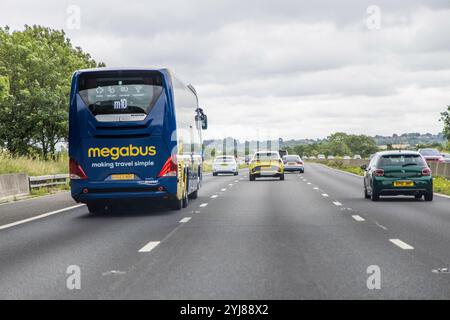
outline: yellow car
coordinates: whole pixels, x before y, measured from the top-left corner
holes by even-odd
[[[284,180],[284,165],[282,160],[278,152],[274,151],[257,151],[254,155],[249,165],[249,177],[250,181],[255,181],[255,178],[260,177],[278,177],[282,180]]]

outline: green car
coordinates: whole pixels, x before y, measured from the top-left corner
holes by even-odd
[[[410,195],[419,200],[423,195],[426,201],[433,201],[433,181],[431,171],[422,155],[414,151],[384,151],[375,154],[368,165],[360,166],[365,171],[364,176],[364,195],[366,199],[372,199],[372,201],[378,201],[381,196]]]

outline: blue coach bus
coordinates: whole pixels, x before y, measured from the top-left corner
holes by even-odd
[[[207,129],[207,117],[199,107],[196,91],[191,85],[186,85],[181,81],[168,69],[120,69],[98,68],[77,71],[73,74],[71,89],[69,119],[69,144],[71,191],[72,196],[76,202],[86,203],[90,212],[99,212],[119,202],[135,201],[139,199],[149,200],[157,198],[166,200],[174,210],[188,206],[188,199],[196,198],[202,181],[202,130]]]

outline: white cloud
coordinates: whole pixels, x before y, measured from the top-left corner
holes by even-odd
[[[108,66],[167,66],[197,87],[201,103],[209,115],[211,125],[208,136],[215,137],[231,133],[244,137],[253,137],[268,128],[286,138],[324,137],[335,130],[369,134],[387,134],[409,131],[440,132],[439,114],[450,101],[450,39],[445,32],[450,29],[450,3],[446,1],[394,1],[380,0],[377,5],[382,9],[381,30],[369,30],[365,27],[366,9],[371,1],[337,1],[325,0],[312,2],[288,1],[172,1],[156,2],[90,1],[40,2],[7,0],[0,15],[0,21],[18,29],[24,24],[41,24],[56,28],[65,28],[67,5],[74,3],[81,7],[81,30],[66,30],[74,44],[91,53],[95,59],[106,62]]]

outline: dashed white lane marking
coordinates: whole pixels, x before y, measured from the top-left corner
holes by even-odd
[[[365,221],[365,219],[358,215],[352,215],[352,218],[357,221],[360,222]]]
[[[158,244],[159,246],[160,241],[151,241],[149,242],[145,245],[145,246],[141,248],[138,252],[144,252],[146,253],[152,251]]]
[[[0,230],[6,229],[12,227],[29,222],[43,218],[56,214],[80,207],[85,205],[83,204],[79,204],[69,207],[50,212],[46,213],[33,217],[15,222],[0,226]]]
[[[218,197],[218,195],[212,195],[211,198],[213,198],[213,199]]]
[[[226,191],[226,188],[222,188],[221,191]]]
[[[309,182],[306,184],[310,185],[313,184]]]
[[[386,229],[388,228],[382,225],[377,222],[375,222],[376,225],[384,230],[388,230]]]
[[[202,203],[202,205],[201,203],[199,207],[205,207],[209,204],[207,203]]]
[[[319,188],[317,187],[312,188],[315,190],[319,190]]]
[[[238,180],[233,181],[236,183],[237,183],[240,181]]]
[[[321,195],[324,197],[328,197],[328,194],[324,193]]]
[[[333,202],[333,204],[337,206],[342,206],[342,203],[341,203],[337,201]]]
[[[227,185],[232,186],[234,185],[231,183]]]
[[[412,250],[415,248],[404,242],[399,239],[390,239],[388,240],[397,246],[404,250]]]
[[[181,223],[187,223],[190,219],[191,221],[191,217],[186,217],[182,219],[178,222]]]

